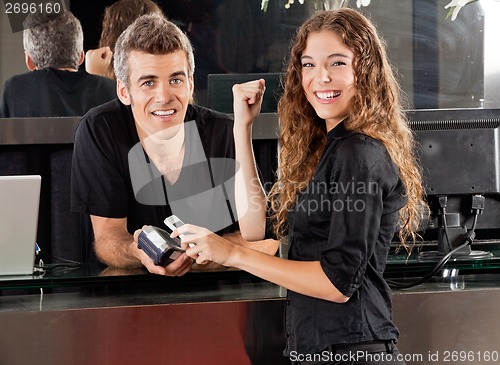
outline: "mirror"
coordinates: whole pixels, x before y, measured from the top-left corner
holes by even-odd
[[[493,20],[500,15],[500,4],[493,0],[482,0],[468,5],[461,10],[456,20],[447,19],[446,0],[381,1],[373,0],[369,6],[359,9],[374,20],[387,43],[390,58],[399,75],[402,87],[409,99],[409,109],[434,108],[478,108],[489,102],[485,92],[493,72],[487,57],[493,60],[498,47],[493,43],[487,44],[489,32],[495,34]],[[286,0],[268,0],[266,11],[261,8],[261,1],[235,0],[179,1],[157,0],[168,18],[180,26],[189,36],[195,48],[196,65],[195,80],[196,103],[207,105],[208,74],[232,73],[281,73],[290,40],[298,26],[316,9],[328,8],[342,2],[337,0],[304,0],[304,5],[297,1],[285,9]],[[0,52],[2,59],[0,63],[0,93],[7,78],[25,71],[21,32],[12,34],[6,14],[2,12],[0,32]],[[108,0],[90,5],[85,0],[72,0],[70,8],[81,21],[84,31],[85,50],[97,47],[101,29],[100,22],[104,8],[115,1]],[[492,95],[492,99],[498,104],[489,107],[498,106],[500,97]],[[357,4],[353,0],[344,2],[355,8]],[[491,31],[486,28],[489,18]]]

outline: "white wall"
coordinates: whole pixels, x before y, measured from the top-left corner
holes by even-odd
[[[487,108],[500,108],[500,41],[499,37],[500,31],[500,2],[496,1],[483,1],[482,3],[485,10],[485,46],[484,77],[484,100],[485,98],[484,106]]]
[[[10,26],[9,20],[5,12],[4,3],[0,5],[1,10],[0,13],[0,96],[3,95],[4,84],[7,79],[17,74],[23,73],[28,71],[25,65],[22,41],[22,32],[13,33]]]

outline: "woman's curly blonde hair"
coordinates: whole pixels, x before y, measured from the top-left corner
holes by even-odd
[[[278,111],[281,129],[280,136],[281,149],[279,158],[280,166],[276,182],[270,192],[270,202],[273,213],[274,230],[278,237],[282,237],[287,229],[287,212],[294,207],[299,192],[305,189],[312,177],[316,166],[326,143],[326,128],[324,120],[320,119],[307,99],[302,86],[302,74],[301,57],[304,50],[310,33],[328,30],[337,33],[354,54],[355,87],[358,92],[351,98],[349,118],[344,122],[347,130],[359,132],[381,141],[399,170],[400,177],[406,188],[407,204],[400,210],[399,227],[400,241],[408,248],[406,243],[409,237],[415,243],[420,222],[427,212],[427,206],[423,199],[423,191],[421,175],[414,152],[414,140],[412,132],[409,128],[401,101],[401,91],[387,57],[385,47],[374,26],[366,17],[353,9],[343,8],[339,10],[318,12],[299,28],[291,48],[291,55],[284,78],[284,93],[278,104]]]

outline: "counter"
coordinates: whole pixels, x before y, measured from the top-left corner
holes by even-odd
[[[236,270],[228,270],[223,272],[201,273],[190,273],[181,278],[166,278],[137,273],[108,276],[88,276],[71,274],[64,285],[60,278],[37,279],[28,286],[5,279],[2,284],[7,295],[0,296],[0,365],[45,364],[159,364],[187,365],[191,364],[244,365],[248,364],[271,365],[290,364],[281,354],[284,345],[283,334],[283,313],[285,291],[280,287]],[[448,276],[448,278],[434,277],[432,281],[411,289],[393,291],[394,319],[401,332],[399,348],[407,358],[407,364],[500,364],[500,360],[485,362],[484,356],[493,358],[500,351],[500,274],[496,273]],[[448,360],[461,355],[467,350],[468,360],[464,362]],[[40,290],[34,283],[50,280]],[[91,273],[96,267],[84,269]]]

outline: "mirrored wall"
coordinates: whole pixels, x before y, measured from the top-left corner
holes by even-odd
[[[496,0],[481,0],[468,5],[462,9],[454,21],[447,17],[448,10],[443,9],[449,0],[372,0],[369,6],[359,9],[376,23],[386,42],[391,60],[399,76],[402,87],[408,97],[409,108],[423,109],[434,108],[457,108],[500,107],[500,46],[497,36],[500,32],[500,2]],[[296,0],[291,5],[288,0],[268,0],[266,8],[262,9],[262,0],[157,0],[168,18],[180,26],[189,36],[195,48],[196,65],[195,82],[196,100],[199,104],[208,105],[209,74],[278,73],[282,71],[289,44],[297,27],[316,10],[334,8],[340,4],[356,8],[356,0]],[[3,12],[0,18],[0,92],[6,79],[18,73],[25,72],[21,33],[12,33],[6,16]],[[90,3],[86,0],[71,0],[71,9],[81,21],[84,29],[86,50],[97,47],[100,33],[100,23],[105,6],[112,4],[113,0]]]

